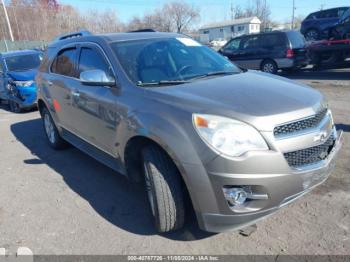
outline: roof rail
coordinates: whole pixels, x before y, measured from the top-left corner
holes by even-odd
[[[92,33],[87,30],[80,30],[82,31],[70,32],[72,33],[63,34],[57,37],[54,41],[59,41],[71,38],[86,36],[92,35]]]
[[[145,32],[157,32],[153,29],[140,29],[138,30],[128,31],[128,33],[132,33]]]

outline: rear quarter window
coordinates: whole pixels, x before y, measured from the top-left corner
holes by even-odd
[[[262,47],[270,49],[275,48],[286,48],[287,46],[287,40],[285,34],[281,33],[274,33],[276,34],[271,34],[261,35],[259,41],[260,39],[260,45],[261,43]]]
[[[304,48],[306,44],[306,41],[303,35],[300,33],[296,31],[291,31],[286,33],[292,48],[294,49],[297,48]]]

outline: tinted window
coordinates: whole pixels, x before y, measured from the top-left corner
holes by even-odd
[[[40,53],[36,53],[38,54],[32,54],[22,55],[7,57],[5,58],[5,62],[9,71],[23,71],[38,68],[42,59],[42,54]]]
[[[196,42],[189,38],[162,38],[158,39],[147,39],[128,41],[116,42],[111,44],[113,50],[116,54],[124,70],[131,80],[136,84],[162,81],[163,80],[188,80],[214,72],[223,71],[229,73],[239,73],[240,71],[235,65],[213,50]]]
[[[62,75],[73,77],[77,77],[76,71],[75,69],[75,65],[77,50],[74,48],[69,48],[71,49],[66,49],[59,52],[53,63],[51,68],[51,72]]]
[[[261,45],[265,48],[285,48],[286,46],[286,39],[284,34],[269,34],[265,35],[261,35],[260,39],[261,41]]]
[[[290,31],[286,33],[293,49],[296,48],[304,48],[306,43],[305,39],[303,35],[297,31]]]
[[[238,39],[234,39],[229,42],[224,48],[224,51],[233,51],[238,50],[240,46],[241,38],[236,38]]]
[[[338,11],[338,17],[342,17],[345,13],[346,11],[350,10],[349,8],[339,8]]]
[[[111,75],[111,70],[108,64],[105,60],[103,56],[94,49],[90,48],[82,48],[81,51],[80,59],[79,64],[79,74],[85,71],[98,69],[104,71],[107,75]]]
[[[319,17],[319,12],[315,13],[311,13],[311,14],[307,16],[306,20],[313,19],[315,19]]]
[[[259,36],[252,36],[250,37],[243,38],[241,46],[242,46],[242,49],[253,49],[259,47],[260,43],[259,44],[260,38]]]

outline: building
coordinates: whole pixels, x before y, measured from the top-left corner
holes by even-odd
[[[219,39],[228,40],[234,37],[245,34],[259,33],[260,31],[261,22],[258,17],[251,17],[247,18],[244,18],[216,23],[206,25],[199,29],[200,37],[200,41],[203,43],[207,43],[211,41]]]

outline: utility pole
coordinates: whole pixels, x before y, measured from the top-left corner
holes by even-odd
[[[263,13],[264,23],[264,31],[266,31],[267,27],[267,20],[266,22],[267,18],[267,4],[266,0],[264,0],[264,9]]]
[[[293,0],[293,4],[292,17],[291,29],[294,29],[295,15],[295,8],[296,10],[295,4],[295,0]]]
[[[235,20],[234,19],[234,12],[233,1],[231,1],[231,9],[230,7],[231,15],[231,21]]]
[[[14,39],[11,26],[8,15],[7,10],[5,5],[4,0],[1,0],[4,11],[7,24],[10,35],[11,40],[13,43]]]

